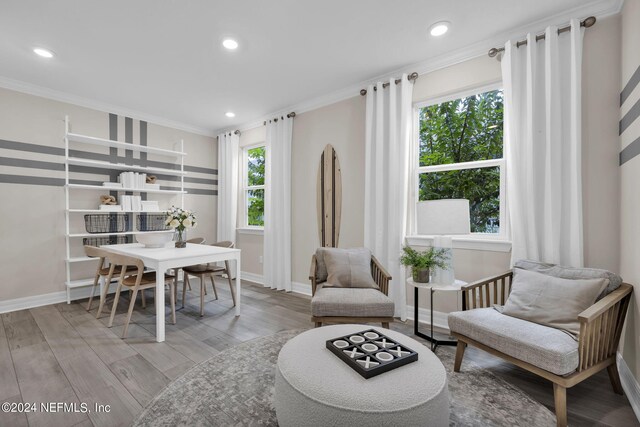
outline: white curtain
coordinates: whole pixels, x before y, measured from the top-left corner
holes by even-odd
[[[231,241],[235,243],[236,239],[237,212],[239,184],[239,135],[227,133],[218,135],[218,196],[217,219],[217,241]]]
[[[412,142],[412,100],[413,84],[404,74],[396,86],[394,79],[390,79],[388,88],[383,88],[383,82],[377,82],[375,92],[372,84],[367,88],[366,111],[364,242],[392,276],[389,294],[395,304],[395,316],[406,319],[406,295],[405,272],[399,261],[401,250],[407,230],[408,208],[412,180],[410,179]]]
[[[267,123],[266,147],[265,182],[265,215],[264,238],[264,285],[273,289],[292,291],[291,270],[291,150],[293,118],[282,117],[278,120],[272,120]]]
[[[525,258],[582,267],[583,263],[583,239],[581,165],[581,72],[583,31],[578,20],[572,19],[570,32],[558,35],[556,27],[547,27],[544,41],[536,42],[534,33],[527,36],[527,44],[518,48],[511,41],[506,43],[502,63],[505,103],[505,154],[507,161],[507,182],[512,243],[512,263],[519,259]]]

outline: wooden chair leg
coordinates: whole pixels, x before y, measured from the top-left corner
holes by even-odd
[[[389,329],[389,322],[381,322],[383,328]]]
[[[213,274],[210,274],[209,277],[212,284],[212,286],[214,293],[215,300],[218,300],[217,290],[215,285],[214,276]],[[204,275],[202,278],[203,282],[204,280]]]
[[[229,266],[229,261],[225,261],[225,264],[226,272],[231,293],[233,302],[233,306],[235,307],[236,303],[235,291],[234,290],[233,285],[231,272]]]
[[[566,394],[566,388],[554,383],[553,385],[554,389],[554,396],[555,410],[557,421],[557,427],[567,427],[567,417]]]
[[[613,389],[616,394],[623,395],[623,391],[617,365],[615,362],[607,368],[608,373]]]
[[[88,300],[87,309],[85,310],[90,311],[92,303],[92,301],[94,297],[96,288],[97,288],[100,277],[100,274],[96,273],[93,284],[90,296]]]
[[[133,289],[133,294],[131,299],[130,302],[128,311],[123,330],[122,338],[127,338],[128,328],[131,319],[137,296],[138,291],[137,287]]]
[[[170,293],[171,315],[171,319],[173,324],[176,324],[176,314],[175,307],[176,299],[176,295],[175,291],[177,286],[177,279],[174,279],[174,280],[170,282],[170,290],[169,288]]]
[[[204,304],[205,286],[204,277],[202,274],[200,277],[200,316],[203,317],[204,313]]]
[[[109,274],[105,280],[105,281],[100,299],[98,310],[97,314],[96,315],[97,320],[100,316],[103,308],[105,304],[108,292],[111,282],[113,275],[113,269],[110,269],[110,270]]]
[[[184,273],[183,287],[182,296],[182,308],[186,307],[185,306],[185,300],[186,290],[189,283],[188,279],[188,275],[185,271]],[[190,285],[189,288],[190,290]]]
[[[112,327],[115,314],[119,300],[122,285],[123,284],[119,283],[118,284],[112,307],[111,313],[108,325],[109,328]]]
[[[466,347],[467,347],[467,344],[461,341],[458,341],[456,350],[454,366],[454,372],[460,372],[461,365]]]

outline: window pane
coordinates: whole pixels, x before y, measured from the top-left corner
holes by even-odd
[[[251,186],[260,185],[264,185],[265,181],[265,147],[256,147],[248,150],[248,185]]]
[[[471,233],[499,233],[500,203],[500,167],[495,167],[427,173],[420,174],[419,187],[419,200],[457,199],[462,198],[469,200],[470,208]]]
[[[502,158],[503,134],[503,94],[501,90],[495,90],[419,109],[419,120],[420,166],[426,166]]]
[[[250,226],[264,226],[264,190],[260,189],[261,190],[247,190],[247,224]]]

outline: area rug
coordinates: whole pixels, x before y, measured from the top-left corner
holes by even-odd
[[[238,426],[253,425],[276,426],[277,422],[272,400],[275,369],[278,354],[283,344],[304,330],[292,330],[278,333],[269,337],[255,339],[231,348],[195,366],[182,376],[171,383],[148,405],[133,424],[137,427],[150,426]],[[463,361],[463,372],[453,374],[454,349],[449,347],[438,347],[437,354],[447,371],[451,401],[450,426],[556,426],[554,414],[520,390],[467,360]]]

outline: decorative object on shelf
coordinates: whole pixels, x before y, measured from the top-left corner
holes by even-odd
[[[155,184],[156,182],[157,177],[153,175],[147,175],[146,178],[146,183],[149,184]]]
[[[142,200],[141,203],[141,207],[143,212],[159,212],[160,210],[158,201],[148,201]]]
[[[125,214],[117,214],[111,213],[109,214],[88,214],[84,216],[85,222],[85,228],[88,233],[120,233],[129,231],[129,216]]]
[[[401,265],[411,267],[413,280],[419,283],[428,283],[430,278],[430,271],[435,268],[443,268],[447,267],[448,253],[447,249],[436,248],[432,247],[424,251],[418,251],[408,246],[403,246],[403,253],[400,258]]]
[[[170,228],[166,222],[167,217],[163,214],[154,214],[142,213],[137,215],[137,231],[162,231],[167,230]]]
[[[418,360],[418,353],[398,343],[376,330],[372,329],[332,339],[326,341],[326,348],[332,352],[363,377],[367,379]]]
[[[444,199],[440,200],[435,200],[421,201],[417,203],[417,231],[419,235],[433,235],[433,247],[446,250],[447,256],[445,266],[438,266],[433,273],[435,281],[442,284],[453,284],[455,280],[454,278],[452,248],[452,240],[451,235],[466,235],[470,234],[470,219],[469,200],[465,199]]]
[[[116,199],[114,196],[108,195],[100,195],[101,205],[116,205],[117,203]]]
[[[166,225],[176,230],[177,234],[177,239],[175,243],[175,247],[180,248],[186,248],[186,229],[191,228],[195,228],[197,224],[195,213],[172,206],[167,212]]]

